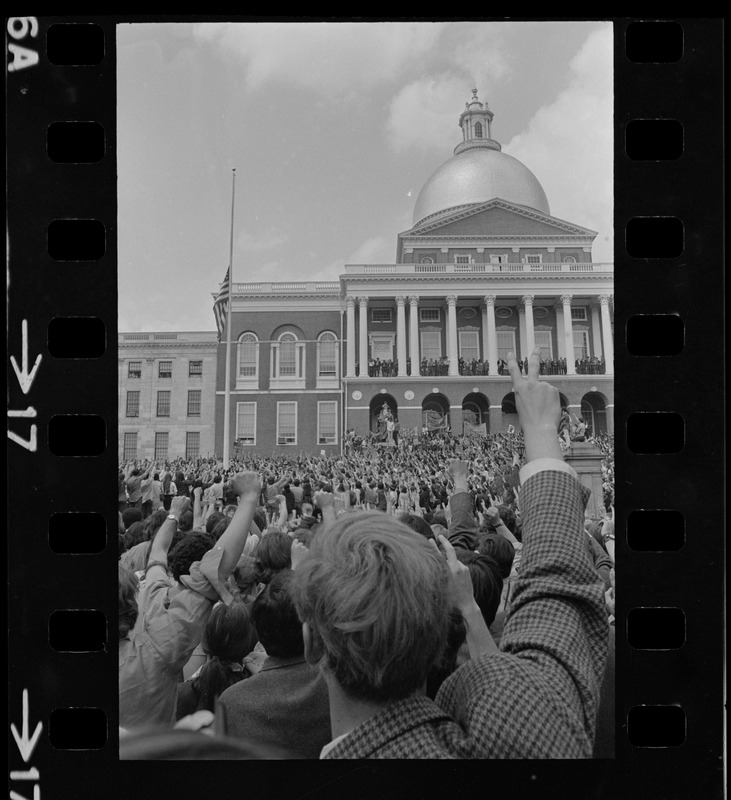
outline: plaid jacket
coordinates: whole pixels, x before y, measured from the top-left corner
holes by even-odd
[[[523,522],[523,554],[520,574],[514,585],[511,609],[500,643],[500,652],[466,663],[444,681],[435,703],[422,696],[398,701],[354,729],[329,752],[325,758],[591,758],[600,682],[606,660],[608,629],[602,584],[595,571],[585,544],[583,501],[579,480],[564,471],[542,471],[524,481],[520,499]]]

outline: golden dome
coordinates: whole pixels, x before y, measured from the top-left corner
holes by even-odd
[[[535,209],[550,216],[549,203],[542,187],[533,173],[521,162],[497,149],[485,146],[463,150],[442,164],[425,183],[416,200],[413,217],[414,226],[426,217],[444,210],[468,204],[487,201],[495,198]]]

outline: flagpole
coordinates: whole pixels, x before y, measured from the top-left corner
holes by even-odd
[[[228,469],[230,462],[230,404],[231,362],[231,329],[232,307],[233,263],[234,217],[235,179],[236,168],[233,167],[232,186],[230,248],[228,292],[226,322],[226,354],[224,400],[223,467]]]

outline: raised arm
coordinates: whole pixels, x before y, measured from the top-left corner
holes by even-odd
[[[238,498],[238,507],[226,530],[218,541],[218,546],[223,548],[224,553],[219,566],[219,577],[223,580],[227,579],[235,567],[242,553],[251,526],[258,501],[261,486],[258,474],[254,472],[243,472],[236,475],[231,482],[233,490]]]
[[[449,517],[449,541],[455,547],[473,551],[477,548],[478,536],[478,529],[477,520],[473,512],[473,499],[469,491],[468,480],[468,466],[466,460],[452,459],[449,463],[448,471],[454,487],[449,501],[451,513]]]

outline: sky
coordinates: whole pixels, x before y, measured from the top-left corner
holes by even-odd
[[[212,301],[230,261],[233,168],[236,172],[233,223],[233,281],[337,280],[345,264],[395,263],[397,233],[410,229],[414,205],[421,187],[461,140],[458,119],[474,89],[494,114],[492,134],[505,152],[521,161],[535,174],[547,194],[552,215],[598,232],[593,249],[594,262],[613,262],[613,43],[611,22],[558,22],[192,23],[121,24],[117,27],[119,331],[215,331]]]

